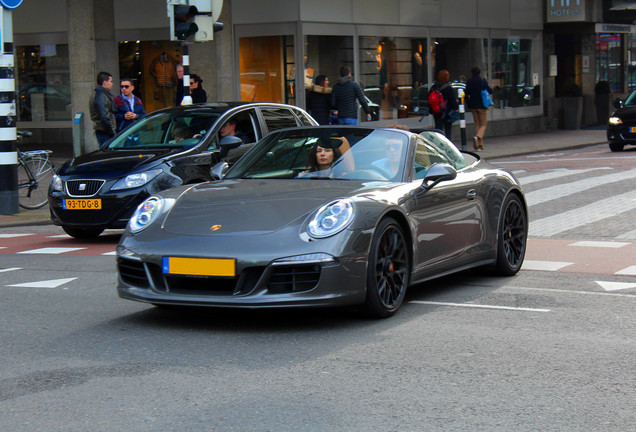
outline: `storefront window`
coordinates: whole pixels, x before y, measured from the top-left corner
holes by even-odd
[[[418,97],[420,93],[425,97],[425,92],[416,92],[417,89],[428,82],[427,69],[426,41],[421,39],[380,37],[360,37],[360,65],[361,75],[359,80],[363,87],[365,94],[370,101],[372,116],[378,116],[373,120],[392,119],[406,117],[410,115],[417,115]]]
[[[16,47],[16,55],[18,114],[18,121],[48,121],[71,120],[71,103],[68,44],[45,44],[44,45],[22,46]]]
[[[612,91],[619,92],[623,92],[622,65],[622,53],[621,34],[596,34],[596,81],[608,81]],[[636,61],[631,55],[632,49],[636,43],[632,35],[626,35],[629,42],[628,57],[628,68],[627,85],[629,90],[634,89],[636,80],[635,71],[630,60]]]
[[[259,37],[239,37],[239,57],[241,100],[246,101],[288,103],[295,104],[295,65],[293,36],[261,36]]]
[[[490,82],[494,92],[493,96],[494,106],[499,108],[528,106],[540,104],[540,96],[539,75],[538,71],[533,71],[531,62],[532,52],[532,40],[528,39],[510,38],[506,39],[492,39],[492,64]]]

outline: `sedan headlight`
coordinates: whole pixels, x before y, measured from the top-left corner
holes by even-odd
[[[163,200],[157,197],[153,196],[147,199],[139,205],[133,214],[129,222],[129,228],[132,233],[136,233],[142,230],[151,224],[157,217],[160,213],[163,206]]]
[[[63,184],[62,180],[58,175],[54,174],[52,178],[50,186],[52,190],[61,192],[63,189]]]
[[[162,169],[156,169],[140,173],[131,174],[121,179],[115,183],[111,190],[118,190],[134,188],[139,187],[144,185],[162,173]]]
[[[609,118],[609,124],[614,125],[619,125],[623,123],[620,117],[615,117],[615,116]]]
[[[315,238],[323,238],[331,236],[345,229],[352,221],[355,213],[353,203],[348,199],[341,199],[330,203],[320,208],[308,225],[307,230],[310,235]]]

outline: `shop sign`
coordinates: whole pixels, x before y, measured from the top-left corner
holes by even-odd
[[[603,23],[595,23],[595,33],[636,33],[636,25],[623,24]]]
[[[576,22],[585,21],[585,8],[586,10],[585,0],[546,0],[547,2],[546,15],[547,13],[546,19],[548,23],[555,22]]]

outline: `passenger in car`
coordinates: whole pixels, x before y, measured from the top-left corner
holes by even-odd
[[[391,138],[386,140],[385,145],[384,143],[386,157],[372,162],[372,166],[378,171],[385,175],[389,179],[394,177],[399,172],[402,152],[401,152],[403,141],[397,138]]]

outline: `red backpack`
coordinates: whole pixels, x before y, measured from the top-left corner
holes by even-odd
[[[446,102],[441,92],[436,88],[434,88],[430,91],[428,99],[430,111],[434,114],[440,114],[446,111]]]

